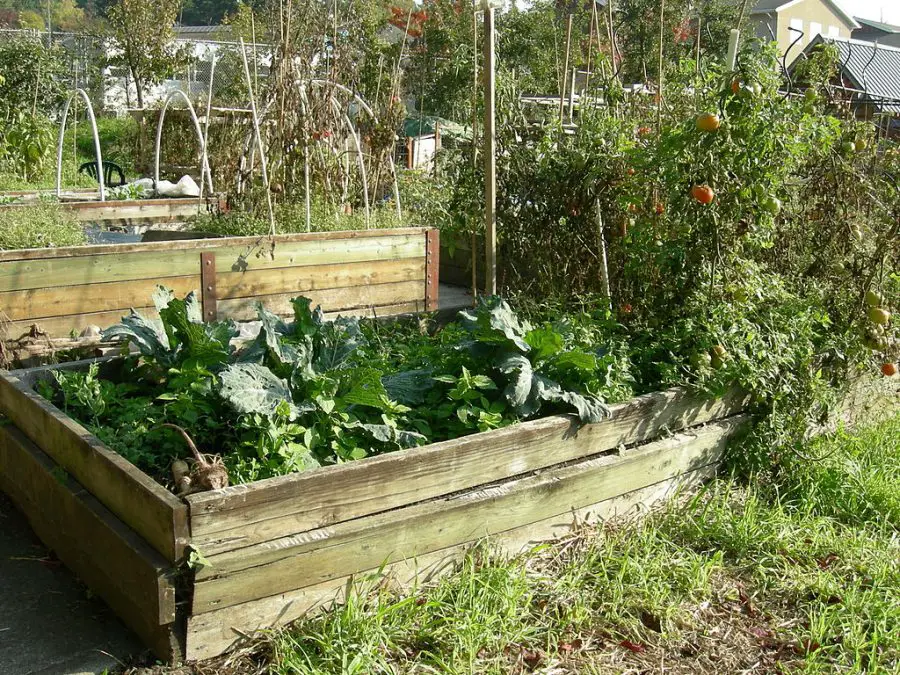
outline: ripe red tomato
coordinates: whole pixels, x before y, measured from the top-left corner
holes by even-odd
[[[694,185],[691,190],[691,195],[695,200],[704,205],[710,204],[715,198],[715,194],[712,188],[707,185]]]
[[[898,367],[896,363],[886,363],[881,366],[881,371],[883,375],[887,377],[891,377],[895,376],[898,372]]]
[[[661,202],[657,202],[655,206],[655,211],[657,215],[662,215],[665,211],[665,206]]]
[[[635,172],[634,168],[630,167],[629,166],[626,170],[626,174],[629,176],[633,176],[635,173]]]

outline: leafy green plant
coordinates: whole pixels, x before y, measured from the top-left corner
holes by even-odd
[[[306,297],[293,300],[294,320],[286,321],[259,306],[260,331],[254,340],[237,349],[234,322],[202,323],[198,298],[193,293],[180,300],[161,286],[152,297],[160,318],[157,322],[134,312],[103,333],[104,340],[125,339],[139,354],[128,358],[127,367],[134,375],[126,385],[99,379],[96,367],[84,372],[58,372],[56,390],[42,392],[62,404],[123,455],[167,482],[165,468],[182,447],[162,424],[174,424],[186,430],[209,454],[220,454],[233,482],[243,482],[352,460],[499,427],[540,414],[575,411],[582,423],[597,422],[609,413],[598,392],[591,392],[601,360],[576,341],[573,332],[560,333],[550,324],[534,327],[518,318],[507,303],[497,298],[486,299],[435,336],[415,331],[414,325],[389,327],[348,318],[327,321]],[[386,330],[407,333],[400,354],[382,349]],[[136,425],[137,411],[151,407]]]

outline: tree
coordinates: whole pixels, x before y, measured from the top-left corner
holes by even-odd
[[[146,88],[172,75],[187,59],[186,54],[175,46],[173,26],[181,10],[181,0],[162,0],[152,3],[141,0],[118,0],[109,10],[107,16],[110,34],[116,52],[109,62],[127,67],[135,83],[138,107],[144,108],[144,93]]]

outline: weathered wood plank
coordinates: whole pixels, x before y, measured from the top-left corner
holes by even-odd
[[[716,462],[731,435],[747,420],[741,415],[661,441],[623,451],[618,455],[604,455],[450,497],[437,499],[393,511],[377,514],[314,531],[208,557],[211,566],[196,573],[192,614],[199,614],[324,582],[411,557],[415,557],[531,523],[651,485]]]
[[[273,256],[264,238],[253,238],[247,243],[234,239],[211,239],[131,245],[122,245],[123,251],[83,252],[83,255],[40,258],[5,259],[0,254],[0,292],[146,279],[156,279],[165,284],[165,278],[199,274],[199,252],[215,252],[218,275],[229,272],[420,257],[424,258],[425,239],[422,234],[404,236],[358,237],[339,239],[288,241],[278,242]],[[76,247],[68,250],[93,249],[100,247]]]
[[[425,261],[420,258],[403,258],[395,260],[383,260],[315,266],[292,267],[242,272],[230,272],[218,275],[217,280],[218,299],[222,300],[283,294],[411,281],[423,281],[425,277]]]
[[[187,625],[186,656],[187,661],[208,659],[240,646],[259,633],[288,624],[319,608],[344,601],[348,591],[363,592],[374,583],[389,583],[402,587],[414,587],[433,581],[442,574],[452,571],[459,560],[478,542],[471,541],[466,543],[349,576],[342,577],[304,588],[189,617]],[[537,522],[494,535],[485,541],[500,555],[515,556],[543,542],[563,537],[580,527],[616,519],[631,519],[642,515],[658,504],[682,492],[688,491],[715,475],[718,464],[712,464],[631,492]]]
[[[98,326],[102,328],[106,328],[119,322],[123,317],[129,313],[130,310],[116,310],[65,316],[34,319],[13,322],[0,325],[0,340],[14,340],[28,333],[33,325],[37,325],[40,330],[53,337],[64,337],[69,336],[73,333],[78,334],[85,328],[89,326]],[[154,307],[143,307],[139,306],[134,309],[149,318],[157,319],[158,315]]]
[[[272,237],[266,236],[246,236],[244,237],[228,237],[224,243],[220,239],[212,240],[206,239],[125,244],[108,244],[84,246],[0,251],[0,262],[24,260],[75,258],[87,255],[121,255],[125,253],[153,251],[168,252],[179,250],[193,250],[201,248],[215,248],[227,245],[242,248],[271,248]],[[417,227],[413,228],[378,229],[287,234],[275,236],[276,249],[281,245],[286,244],[340,240],[412,236],[422,239],[422,250],[424,251],[424,237],[430,228]]]
[[[199,288],[200,280],[199,274],[188,276],[162,278],[149,278],[140,280],[12,291],[0,293],[0,305],[10,321],[37,321],[48,318],[94,313],[117,312],[119,317],[128,315],[130,308],[149,304],[157,285],[162,283],[180,298]],[[199,273],[199,262],[196,267]]]
[[[333,312],[408,303],[416,301],[424,302],[424,281],[408,281],[364,286],[316,290],[301,293],[312,300],[313,306],[319,305]],[[294,292],[281,294],[223,300],[218,301],[219,316],[239,320],[250,320],[257,316],[256,304],[260,302],[269,310],[279,315],[289,315],[293,311],[291,301],[299,293]]]
[[[84,428],[9,375],[0,372],[0,411],[31,440],[120,519],[139,534],[170,562],[179,561],[189,538],[186,506],[167,490],[104,445]]]
[[[70,212],[77,222],[144,221],[162,222],[183,221],[195,218],[209,211],[209,207],[205,199],[186,199],[184,200],[149,200],[141,202],[127,201],[105,202],[85,202],[63,203],[62,208]]]
[[[168,659],[179,656],[180,650],[173,634],[176,610],[176,596],[171,565],[77,483],[61,471],[59,466],[13,426],[0,427],[0,486],[24,512],[38,536],[57,556],[116,612],[161,658]]]
[[[665,429],[674,431],[738,413],[746,406],[746,396],[733,391],[721,399],[709,400],[678,390],[650,394],[612,407],[611,420],[577,429],[571,417],[546,418],[503,429],[319,470],[189,496],[193,542],[205,553],[213,554],[240,548],[467,489],[556,464],[601,453],[617,447],[653,439]]]
[[[138,280],[0,292],[0,306],[9,321],[33,321],[37,319],[83,314],[119,311],[121,316],[127,314],[130,308],[147,305],[157,285],[161,283],[181,297],[200,288],[200,274],[187,276],[159,278],[155,277]],[[425,260],[415,258],[316,266],[294,267],[224,273],[217,276],[217,293],[220,299],[238,298],[290,293],[300,294],[306,291],[405,281],[422,281],[425,276]],[[196,268],[198,272],[200,268],[198,254]]]

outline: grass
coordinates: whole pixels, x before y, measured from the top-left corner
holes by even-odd
[[[239,655],[173,672],[218,673],[454,673],[458,674],[667,672],[672,673],[790,672],[900,673],[900,416],[854,435],[844,433],[811,443],[806,452],[818,458],[814,463],[791,456],[773,474],[745,482],[718,479],[697,495],[637,523],[583,529],[570,537],[508,560],[484,545],[467,556],[453,573],[411,592],[400,593],[384,580],[362,582],[347,603],[306,618]]]
[[[70,246],[82,244],[86,241],[84,230],[71,214],[54,202],[38,202],[24,207],[0,208],[0,250]]]
[[[339,208],[325,203],[321,200],[315,200],[311,207],[311,232],[360,230],[369,229],[385,229],[416,226],[411,222],[399,219],[392,203],[372,206],[369,228],[366,227],[365,213],[363,209],[358,209],[350,213],[343,213]],[[194,221],[191,228],[195,231],[213,233],[228,236],[262,236],[270,233],[270,225],[265,207],[250,211],[236,210],[220,215],[204,215]],[[306,232],[306,213],[304,203],[276,203],[274,210],[277,234],[285,234]]]

